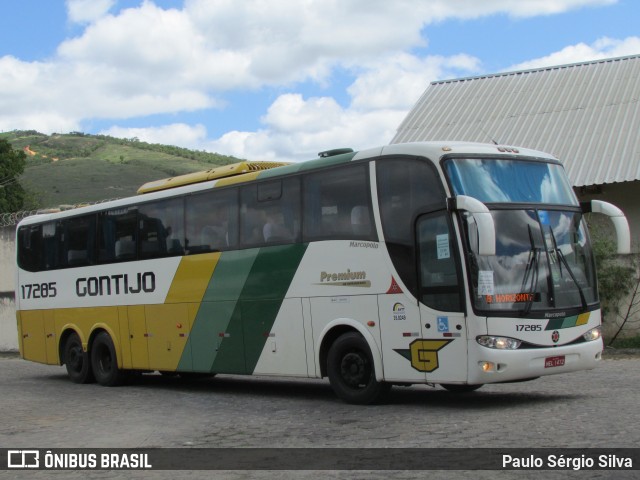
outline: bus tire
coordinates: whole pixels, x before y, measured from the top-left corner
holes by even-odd
[[[383,401],[391,388],[391,384],[376,381],[375,370],[371,351],[366,341],[359,333],[350,332],[342,335],[336,339],[329,349],[327,357],[327,371],[331,387],[339,398],[348,403],[355,404],[370,404]]]
[[[125,372],[117,367],[117,358],[113,342],[109,334],[103,331],[98,334],[93,341],[91,349],[91,363],[96,381],[101,385],[106,386],[114,386],[121,385],[125,380],[127,376]]]
[[[82,384],[91,383],[95,381],[91,365],[89,353],[83,350],[81,341],[77,333],[73,332],[66,338],[63,349],[63,359],[69,378],[75,383]]]
[[[442,387],[448,391],[454,393],[469,393],[474,391],[478,389],[484,385],[482,384],[475,385],[453,384],[441,384]]]

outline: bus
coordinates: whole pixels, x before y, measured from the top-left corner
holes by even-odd
[[[484,384],[520,381],[596,367],[602,355],[601,320],[593,253],[583,213],[602,213],[612,218],[620,254],[630,251],[630,232],[625,216],[613,205],[596,200],[580,205],[559,160],[543,152],[499,145],[447,142],[421,142],[385,146],[356,152],[350,149],[329,150],[311,161],[289,164],[245,162],[144,184],[135,197],[24,219],[17,227],[16,305],[21,358],[52,365],[64,365],[73,383],[123,384],[133,373],[158,372],[188,377],[220,374],[327,378],[337,397],[349,403],[366,404],[383,400],[393,385],[436,384],[454,392],[471,392]]]

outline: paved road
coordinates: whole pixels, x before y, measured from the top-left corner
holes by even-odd
[[[526,447],[638,447],[640,443],[640,357],[606,359],[597,370],[541,378],[532,382],[487,386],[472,394],[458,395],[427,386],[395,387],[390,404],[364,407],[344,404],[337,400],[326,381],[221,376],[211,379],[188,382],[156,375],[144,375],[132,385],[116,388],[73,384],[67,379],[64,367],[40,365],[4,355],[0,360],[0,406],[4,413],[0,420],[0,444],[3,448],[122,447],[130,448],[157,447]],[[573,478],[610,478],[611,472],[474,472],[474,478]],[[179,477],[186,478],[282,478],[272,472],[181,472]],[[389,473],[353,472],[324,472],[320,475],[302,472],[285,473],[291,478],[389,478]],[[423,472],[397,472],[392,478],[428,478]],[[462,478],[459,472],[430,472],[429,478]],[[176,478],[173,472],[145,472],[143,478]],[[96,478],[121,478],[122,472],[89,472]],[[86,473],[60,472],[60,478],[86,478]],[[49,478],[53,472],[28,472],[30,478]],[[634,478],[636,472],[617,472],[616,478]]]

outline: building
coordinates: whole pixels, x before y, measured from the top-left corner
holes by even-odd
[[[450,139],[462,141],[487,142],[538,149],[553,154],[563,162],[580,200],[600,199],[615,204],[625,212],[631,226],[632,248],[638,252],[640,236],[640,55],[574,64],[432,82],[402,123],[391,143]]]

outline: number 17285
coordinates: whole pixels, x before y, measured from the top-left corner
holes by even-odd
[[[30,299],[51,298],[56,296],[57,294],[56,282],[47,282],[49,283],[35,284],[29,284],[21,285],[21,299]]]

